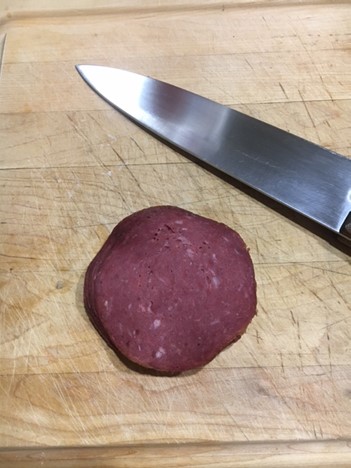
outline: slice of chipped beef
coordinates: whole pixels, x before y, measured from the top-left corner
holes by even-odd
[[[85,308],[93,323],[109,344],[131,361],[143,367],[167,373],[177,373],[203,366],[209,362],[220,352],[243,334],[256,312],[256,286],[253,265],[245,243],[235,231],[225,225],[173,206],[156,206],[139,211],[122,220],[114,229],[103,246],[89,266],[85,276],[84,293]]]

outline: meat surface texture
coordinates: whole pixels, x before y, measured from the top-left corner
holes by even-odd
[[[246,246],[240,236],[228,226],[172,206],[155,206],[135,213],[122,220],[114,229],[101,249],[89,266],[85,276],[84,293],[85,307],[92,322],[109,344],[131,361],[143,367],[167,373],[176,373],[204,366],[231,343],[239,339],[256,313],[256,286],[253,265]]]

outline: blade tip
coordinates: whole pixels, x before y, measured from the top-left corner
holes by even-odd
[[[76,71],[81,75],[83,74],[83,69],[84,65],[78,64],[76,64],[75,67]]]
[[[86,64],[76,64],[75,67],[78,71],[79,70],[91,68],[96,68],[97,66],[98,65]]]
[[[90,65],[82,64],[76,64],[75,67],[78,71],[84,68],[85,67],[89,66]]]

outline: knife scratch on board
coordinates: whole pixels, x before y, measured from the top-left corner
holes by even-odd
[[[234,415],[230,410],[225,403],[222,403],[222,405],[225,411],[229,418],[234,424],[235,426],[242,435],[243,435],[244,439],[244,440],[249,441],[249,437],[248,436],[244,430],[244,428],[239,424]]]
[[[135,138],[131,137],[131,140],[135,145],[142,153],[144,156],[145,154],[145,152],[143,148],[141,148],[143,147],[139,145]]]
[[[145,192],[139,181],[132,170],[131,170],[130,166],[126,163],[124,159],[118,151],[111,145],[111,149],[122,163],[125,168],[128,172],[131,177],[134,181],[139,189],[142,193],[146,193]]]
[[[308,108],[307,104],[300,90],[298,90],[299,96],[300,94],[301,102],[305,109],[307,115],[311,122],[314,129],[316,130],[319,141],[321,140],[318,134],[315,122],[311,114],[309,109]]]
[[[2,73],[3,61],[5,48],[6,40],[7,35],[5,34],[0,37],[0,79],[2,75]]]
[[[73,116],[68,113],[67,111],[66,115],[72,126],[78,135],[89,144],[91,144],[91,142],[87,135],[80,129]]]

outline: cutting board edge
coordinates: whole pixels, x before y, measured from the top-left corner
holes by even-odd
[[[91,0],[75,0],[73,8],[71,2],[60,2],[60,6],[56,5],[56,8],[37,8],[35,0],[31,2],[25,2],[18,0],[12,0],[10,8],[5,7],[0,13],[0,33],[2,28],[6,28],[7,23],[20,20],[37,19],[49,17],[58,17],[88,15],[107,15],[139,11],[139,13],[158,12],[165,10],[170,11],[196,9],[210,9],[219,8],[223,9],[243,7],[243,8],[256,7],[291,7],[295,4],[300,5],[314,5],[347,4],[349,0],[310,0],[291,2],[287,5],[286,0],[238,0],[226,3],[220,0],[209,0],[197,5],[187,5],[184,0],[172,0],[172,2],[165,0],[159,0],[155,6],[154,0],[145,0],[141,8],[139,0],[134,0],[123,2],[115,0],[107,0],[99,2],[99,6],[91,6]]]
[[[127,468],[133,466],[154,467],[156,461],[159,467],[168,466],[183,466],[183,461],[188,467],[205,466],[209,465],[216,459],[216,466],[241,467],[244,463],[246,467],[256,467],[259,461],[261,468],[279,466],[299,467],[303,461],[304,466],[315,467],[349,467],[351,463],[351,439],[332,439],[323,441],[289,440],[278,442],[274,441],[232,442],[198,442],[174,443],[131,444],[98,446],[35,447],[7,448],[0,449],[0,466],[6,466],[12,468],[32,467],[44,459],[46,467],[56,466],[58,461],[60,468],[80,466],[83,461],[85,466],[112,466],[114,462]]]

